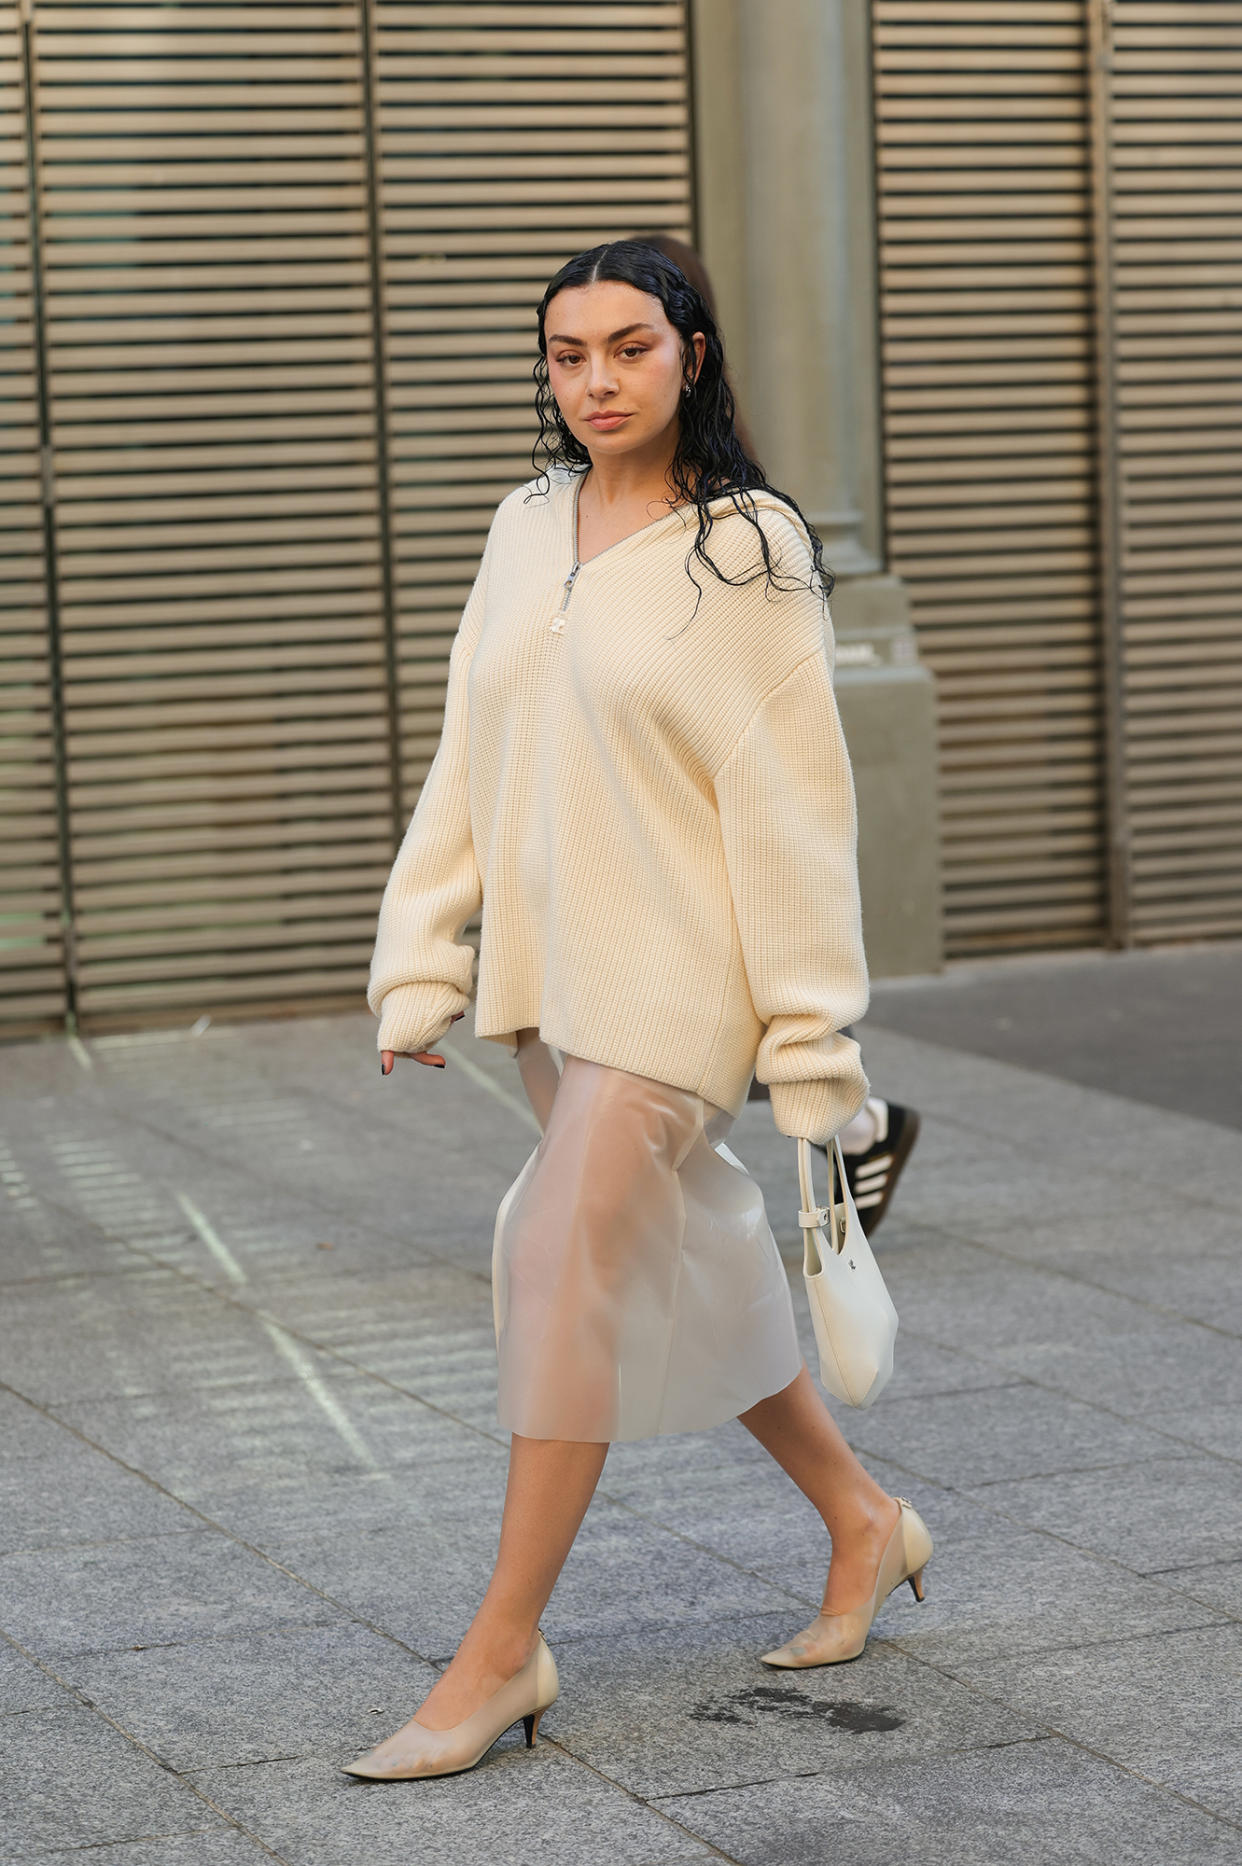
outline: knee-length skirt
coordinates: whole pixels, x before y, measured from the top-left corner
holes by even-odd
[[[500,1425],[528,1437],[613,1442],[713,1427],[788,1385],[802,1366],[786,1274],[770,1228],[760,1188],[723,1144],[733,1117],[694,1093],[570,1055],[560,1067],[536,1031],[519,1036],[518,1061],[524,1087],[544,1133],[499,1206],[493,1246],[493,1303],[499,1365]]]

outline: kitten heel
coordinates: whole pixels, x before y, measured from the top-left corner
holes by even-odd
[[[374,1750],[346,1767],[345,1772],[366,1780],[398,1780],[456,1774],[473,1768],[501,1735],[520,1720],[524,1726],[527,1747],[532,1747],[542,1713],[557,1700],[558,1684],[555,1662],[541,1635],[537,1633],[535,1646],[521,1670],[505,1683],[471,1715],[448,1729],[435,1731],[413,1719]]]
[[[921,1567],[917,1572],[912,1574],[907,1577],[916,1601],[922,1603],[925,1598],[923,1575],[924,1571]]]

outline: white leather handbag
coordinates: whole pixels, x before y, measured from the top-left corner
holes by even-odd
[[[892,1372],[897,1313],[865,1235],[848,1186],[839,1142],[835,1137],[828,1155],[829,1201],[826,1207],[815,1206],[812,1178],[812,1149],[808,1139],[798,1139],[799,1180],[802,1208],[798,1214],[804,1242],[804,1275],[818,1350],[821,1382],[829,1393],[853,1407],[868,1408],[887,1384]]]

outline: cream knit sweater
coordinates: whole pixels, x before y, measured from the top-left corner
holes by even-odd
[[[470,999],[474,955],[461,930],[482,905],[475,1033],[516,1049],[516,1031],[532,1025],[558,1050],[688,1089],[736,1115],[757,1067],[780,1132],[824,1141],[860,1109],[868,1089],[857,1044],[838,1032],[865,1010],[868,995],[857,878],[854,784],[832,691],[828,626],[804,528],[775,496],[756,494],[760,521],[783,579],[800,578],[802,588],[770,592],[764,579],[731,587],[693,559],[701,600],[685,566],[694,535],[693,510],[670,513],[584,563],[564,596],[575,555],[577,477],[556,471],[545,494],[534,480],[501,502],[453,647],[442,739],[384,893],[368,993],[382,1050],[415,1051],[435,1044]],[[720,500],[707,549],[731,577],[762,565],[756,530]]]

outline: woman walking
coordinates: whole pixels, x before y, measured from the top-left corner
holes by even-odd
[[[387,1780],[468,1769],[520,1717],[530,1740],[558,1685],[538,1624],[603,1469],[609,1443],[741,1420],[818,1509],[833,1542],[821,1615],[766,1663],[808,1667],[858,1656],[882,1600],[906,1578],[918,1594],[932,1542],[916,1512],[874,1483],[844,1442],[801,1361],[785,1275],[753,1180],[719,1148],[759,1070],[780,1132],[822,1142],[853,1117],[868,1093],[857,1044],[840,1030],[866,1008],[853,787],[831,687],[821,546],[791,498],[772,489],[737,440],[719,336],[706,304],[677,267],[646,244],[619,241],[577,256],[552,279],[538,310],[537,403],[549,469],[501,502],[453,648],[443,737],[383,898],[370,989],[385,1075],[398,1057],[443,1067],[431,1047],[468,1005],[474,957],[461,929],[482,908],[475,1029],[513,1053],[544,1136],[498,1212],[493,1268],[501,1424],[513,1435],[498,1557],[486,1594],[453,1659],[412,1719],[349,1772]]]

